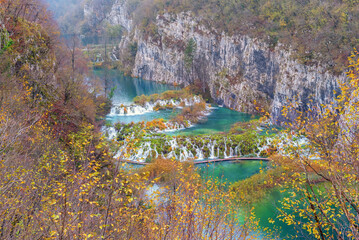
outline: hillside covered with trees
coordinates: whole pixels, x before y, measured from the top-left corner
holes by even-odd
[[[334,74],[348,69],[346,82],[341,83],[339,91],[328,105],[309,107],[304,115],[295,103],[288,104],[281,112],[286,119],[281,127],[270,125],[269,113],[259,108],[260,116],[247,116],[248,120],[230,125],[229,131],[187,136],[166,135],[167,121],[160,118],[150,121],[111,124],[106,118],[114,108],[113,98],[117,87],[112,88],[95,76],[88,50],[81,46],[78,35],[95,34],[80,10],[83,4],[76,1],[49,1],[52,8],[65,6],[76,9],[76,15],[64,10],[56,12],[60,25],[41,0],[0,0],[0,239],[237,239],[282,239],[279,223],[291,229],[289,237],[296,239],[359,239],[359,130],[359,54],[354,47],[358,44],[359,24],[359,2],[355,0],[275,0],[185,1],[175,0],[129,0],[129,11],[136,25],[144,34],[155,37],[158,31],[154,22],[157,16],[165,12],[177,13],[191,11],[205,25],[217,32],[224,31],[229,34],[244,34],[267,41],[273,47],[280,43],[295,50],[296,57],[309,66],[315,61],[323,62]],[[170,111],[172,126],[187,128],[204,122],[209,111],[224,108],[213,107],[199,85],[186,87],[171,86],[182,89],[147,95],[137,95],[130,106],[117,105],[118,116],[152,107],[156,115],[163,110]],[[210,172],[201,175],[194,159],[195,152],[211,156],[218,152],[217,158],[236,158],[234,164],[242,164],[244,160],[261,159],[260,168],[244,179],[229,184],[224,178],[209,178]],[[277,211],[275,218],[258,218],[256,209],[263,199],[268,200],[274,191],[278,198],[270,208]],[[107,25],[104,20],[104,25],[94,29],[105,39],[105,54],[109,37],[120,38],[124,29]],[[132,168],[121,162],[128,161],[129,154],[145,152],[143,144],[149,148],[147,156],[156,156],[139,162],[142,166]],[[184,49],[186,69],[193,67],[196,43],[191,39]],[[95,0],[98,12],[105,15],[114,2],[110,0]],[[130,46],[130,57],[135,58],[138,47],[133,42]],[[108,76],[107,58],[105,64],[95,65]],[[185,154],[194,156],[183,162],[177,156]],[[114,130],[112,139],[106,130]],[[116,31],[112,36],[105,28]],[[201,161],[210,164],[211,157]],[[232,156],[239,151],[241,157]],[[135,88],[145,83],[139,81]],[[215,126],[221,122],[215,118]],[[101,20],[107,16],[97,15]],[[260,225],[264,220],[268,225]]]
[[[152,1],[128,0],[130,14],[136,24],[149,34],[156,35],[156,29],[154,21],[158,14],[163,14],[164,12],[177,13],[190,11],[202,20],[203,24],[219,33],[223,31],[231,35],[235,34],[246,35],[264,40],[274,47],[279,43],[296,50],[296,58],[307,65],[317,61],[327,65],[329,69],[336,73],[342,72],[347,64],[347,58],[352,50],[358,43],[358,14],[359,9],[357,1],[343,1],[331,0],[321,1],[317,0],[289,1],[281,0],[275,1],[257,0],[259,1],[245,0],[223,1],[212,0],[186,1],[178,1],[174,0],[168,1],[158,0]],[[104,6],[110,7],[116,1],[100,0],[93,0],[102,8],[97,8],[97,15],[108,14]]]
[[[300,59],[303,63],[310,64],[314,61],[319,61],[329,66],[335,72],[340,73],[346,66],[348,57],[353,48],[357,46],[359,38],[358,34],[359,26],[358,16],[359,6],[357,1],[341,1],[333,0],[321,1],[317,0],[299,1],[287,1],[283,0],[273,1],[260,0],[258,1],[246,0],[224,1],[211,0],[197,1],[149,1],[145,5],[141,1],[131,0],[130,5],[138,6],[133,14],[134,18],[142,25],[144,30],[151,29],[151,23],[157,15],[164,11],[175,12],[192,11],[194,15],[200,17],[205,25],[219,32],[223,31],[230,34],[241,34],[265,40],[273,47],[280,43],[295,50],[297,54],[296,58]]]
[[[334,73],[341,73],[347,65],[347,59],[353,48],[357,46],[359,37],[358,32],[358,13],[359,9],[357,1],[353,0],[338,1],[334,0],[318,1],[320,0],[287,1],[281,0],[275,1],[257,0],[259,1],[246,0],[224,1],[211,0],[187,1],[179,1],[173,0],[169,1],[157,0],[153,1],[141,0],[131,0],[127,1],[129,8],[129,13],[137,25],[149,34],[156,34],[154,23],[156,16],[165,12],[176,13],[191,11],[194,15],[202,19],[203,24],[218,32],[224,31],[229,34],[240,34],[264,40],[274,47],[280,43],[295,50],[296,54],[294,57],[307,65],[317,61],[327,65]],[[98,19],[106,19],[115,0],[67,1],[58,1],[46,0],[61,23],[61,27],[69,31],[73,31],[76,24],[84,35],[93,35],[91,27],[84,18],[83,11],[84,5],[89,2],[96,6],[95,11]]]
[[[249,232],[234,228],[238,217],[238,209],[229,207],[234,196],[221,191],[222,187],[211,182],[203,183],[191,164],[183,164],[176,161],[159,160],[147,168],[136,172],[128,172],[113,162],[112,154],[109,150],[112,145],[108,142],[100,131],[104,116],[109,110],[109,99],[104,94],[104,87],[98,82],[89,79],[88,62],[72,38],[68,43],[61,39],[57,25],[44,5],[37,0],[11,1],[0,1],[0,197],[0,239],[117,239],[200,238],[203,234],[216,236],[220,238],[248,236]],[[170,205],[159,204],[158,200],[146,198],[146,193],[152,184],[162,182],[166,189],[173,191],[168,197]],[[249,229],[254,221],[245,217],[246,226],[242,229]],[[218,219],[217,224],[210,228],[205,227],[213,219]],[[207,199],[206,204],[199,202],[205,195]]]

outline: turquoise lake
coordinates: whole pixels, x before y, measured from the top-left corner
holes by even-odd
[[[196,165],[197,168],[202,177],[206,178],[210,177],[211,178],[217,178],[224,182],[232,183],[241,180],[248,178],[255,174],[259,173],[261,169],[266,169],[268,163],[260,161],[229,161],[227,162],[219,162],[207,164],[200,164]]]
[[[115,88],[113,100],[113,104],[118,105],[122,104],[126,105],[131,104],[134,97],[144,94],[149,95],[157,93],[161,93],[165,91],[179,89],[179,87],[148,81],[138,78],[133,78],[117,71],[109,71],[106,77],[110,80],[111,88]],[[268,163],[260,161],[238,161],[234,162],[225,162],[197,165],[197,169],[203,178],[218,178],[228,183],[228,184],[248,178],[260,172],[260,170],[266,170]],[[212,113],[202,122],[190,128],[168,134],[173,135],[197,135],[224,132],[229,130],[233,123],[242,121],[243,123],[257,117],[251,115],[234,111],[226,108],[214,107]],[[281,239],[287,239],[288,236],[293,236],[297,235],[295,227],[287,226],[278,220],[275,220],[278,213],[276,207],[279,201],[285,197],[279,190],[273,190],[266,198],[261,200],[255,207],[255,214],[260,220],[260,226],[263,228],[267,227],[272,229],[277,228]],[[106,121],[113,123],[120,122],[127,123],[134,122],[149,121],[160,118],[167,120],[176,114],[179,110],[163,110],[156,112],[152,112],[140,115],[130,116],[107,116]],[[94,70],[94,75],[100,78],[104,78],[104,72],[101,70]],[[270,225],[268,218],[274,219],[275,223]],[[297,239],[311,239],[307,236]]]
[[[173,90],[180,89],[180,87],[176,87],[171,85],[158,83],[151,81],[147,81],[140,78],[134,78],[130,76],[126,76],[121,72],[110,70],[107,74],[111,87],[115,89],[114,91],[113,104],[121,105],[122,104],[127,105],[133,103],[133,99],[137,96],[143,95],[150,95],[164,92],[168,90]],[[253,115],[242,113],[225,108],[215,106],[212,112],[204,121],[190,128],[184,130],[171,133],[171,135],[193,135],[217,133],[228,131],[234,123],[248,121],[256,117]],[[167,110],[160,110],[162,111],[146,113],[141,115],[129,116],[107,116],[106,120],[112,123],[120,122],[125,123],[146,121],[150,121],[161,118],[167,120],[168,120],[179,111]],[[103,70],[94,70],[94,74],[95,76],[103,79],[105,74]]]
[[[164,92],[168,90],[175,90],[180,88],[171,85],[158,83],[151,81],[146,81],[140,78],[134,78],[130,76],[126,76],[121,72],[114,70],[110,70],[106,73],[102,70],[94,70],[93,72],[95,77],[99,77],[103,81],[105,77],[105,74],[107,74],[107,78],[110,86],[110,88],[114,88],[113,104],[128,104],[132,103],[134,98],[141,95],[151,95],[156,93],[160,93]]]

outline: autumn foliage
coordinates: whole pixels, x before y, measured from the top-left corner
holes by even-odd
[[[188,166],[169,160],[154,163],[154,170],[130,171],[113,160],[109,150],[110,145],[100,131],[101,119],[106,112],[107,98],[96,84],[87,78],[86,60],[77,46],[62,44],[57,28],[50,15],[40,2],[33,0],[1,0],[0,5],[0,25],[2,36],[6,36],[0,54],[0,231],[0,239],[156,239],[160,238],[177,239],[222,238],[235,239],[249,235],[248,227],[252,219],[244,217],[245,227],[238,228],[236,224],[238,218],[236,214],[237,208],[230,208],[231,197],[224,192],[213,182],[202,185],[199,175],[195,173],[193,166]],[[142,123],[141,127],[145,129],[164,128],[163,120],[157,120],[149,123]],[[155,184],[161,184],[162,194],[153,196],[148,194]],[[217,221],[216,226],[206,227],[213,221]]]
[[[279,217],[285,224],[297,226],[299,232],[303,231],[310,236],[319,239],[358,239],[359,204],[358,199],[359,193],[358,176],[358,142],[359,138],[358,131],[358,87],[359,77],[358,72],[359,68],[358,53],[356,49],[349,59],[350,64],[348,74],[348,81],[341,84],[341,91],[337,99],[330,105],[308,109],[310,114],[301,112],[295,104],[289,105],[282,113],[289,118],[288,125],[288,130],[284,132],[291,141],[284,142],[280,140],[276,143],[277,147],[282,149],[281,155],[274,159],[283,169],[281,185],[285,191],[292,197],[283,199]],[[294,120],[288,116],[298,116]]]
[[[271,159],[277,167],[240,183],[247,185],[234,184],[229,192],[226,184],[216,179],[201,179],[192,163],[181,163],[172,159],[158,158],[143,169],[132,169],[113,160],[110,149],[111,145],[100,132],[101,120],[108,106],[108,100],[96,83],[88,80],[87,60],[76,45],[69,46],[63,43],[51,16],[38,0],[0,0],[0,239],[257,239],[258,223],[250,209],[240,209],[240,203],[252,201],[248,196],[254,196],[253,189],[262,197],[260,190],[278,187],[292,196],[282,200],[279,219],[289,225],[295,225],[312,237],[319,239],[359,239],[359,166],[358,162],[359,144],[358,118],[359,100],[359,58],[356,52],[351,56],[347,82],[342,84],[341,93],[332,105],[308,110],[314,114],[303,114],[294,106],[288,106],[282,114],[299,117],[289,123],[285,142],[280,139],[274,141],[272,146],[277,155]],[[162,119],[146,123],[132,124],[138,131],[124,133],[122,140],[130,139],[124,147],[135,148],[147,132],[156,129],[163,130],[166,126]],[[177,120],[181,121],[199,119],[206,106],[203,101],[183,109]],[[178,97],[175,92],[167,92],[164,97],[169,98]],[[139,103],[147,102],[147,97],[139,97]],[[120,123],[117,128],[123,127]]]

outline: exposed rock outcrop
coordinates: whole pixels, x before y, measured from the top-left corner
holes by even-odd
[[[114,25],[121,25],[129,33],[132,29],[132,20],[129,15],[128,11],[127,2],[126,0],[116,0],[109,6],[101,4],[101,1],[91,0],[85,4],[84,9],[84,15],[88,23],[92,26],[96,26],[96,24],[102,21],[106,20],[109,24]]]
[[[301,64],[291,56],[292,52],[284,49],[280,44],[273,50],[265,42],[245,36],[240,35],[230,36],[205,27],[200,22],[200,17],[194,17],[189,13],[183,13],[176,15],[165,14],[158,16],[156,21],[157,33],[153,36],[147,36],[135,28],[129,37],[124,37],[116,56],[121,60],[121,51],[130,41],[138,43],[137,53],[132,73],[136,76],[152,81],[182,84],[186,85],[198,81],[209,90],[212,97],[219,104],[242,112],[254,112],[257,107],[262,107],[271,112],[273,122],[278,123],[284,120],[281,114],[282,107],[289,102],[299,101],[304,109],[308,103],[317,105],[326,104],[334,99],[334,90],[338,89],[338,82],[346,80],[345,74],[336,76],[327,71],[323,64],[308,66]],[[185,49],[190,39],[196,41],[196,48],[194,54],[194,60],[189,68],[185,63]],[[112,19],[127,19],[123,12],[117,11],[121,16],[117,16]]]

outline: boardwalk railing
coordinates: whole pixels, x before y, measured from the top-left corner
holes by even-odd
[[[233,158],[217,159],[212,159],[197,161],[193,161],[195,165],[199,164],[210,163],[218,162],[233,161],[239,160],[240,161],[271,161],[267,158],[253,157],[231,157]],[[149,163],[133,161],[129,160],[119,159],[119,162],[130,163],[130,164],[143,165],[148,165]]]

